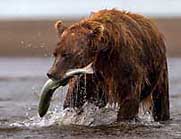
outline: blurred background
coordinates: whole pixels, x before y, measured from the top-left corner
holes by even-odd
[[[81,0],[51,0],[53,1],[45,0],[2,0],[0,3],[0,10],[1,8],[0,17],[0,56],[24,56],[28,57],[41,56],[47,56],[51,55],[51,51],[55,46],[57,42],[56,33],[54,29],[54,24],[56,20],[61,19],[64,23],[68,25],[72,24],[78,20],[87,16],[92,12],[97,11],[101,9],[110,9],[112,8],[128,10],[129,11],[142,14],[151,18],[155,21],[157,25],[163,33],[167,41],[168,56],[175,57],[181,56],[181,51],[180,47],[181,41],[180,37],[181,31],[181,0],[141,0],[137,1],[127,0],[99,0],[101,1],[93,0],[89,1]]]

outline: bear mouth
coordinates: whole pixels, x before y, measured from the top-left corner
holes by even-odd
[[[40,117],[43,117],[47,112],[50,105],[51,99],[55,90],[61,86],[66,86],[64,85],[68,84],[69,79],[73,78],[75,75],[88,74],[93,74],[94,72],[92,67],[92,63],[90,63],[90,64],[83,68],[73,69],[71,69],[67,71],[62,79],[56,80],[48,79],[42,88],[38,111]]]

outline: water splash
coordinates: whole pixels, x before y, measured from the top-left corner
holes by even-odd
[[[117,120],[117,115],[119,108],[118,104],[107,104],[104,108],[100,108],[95,105],[91,103],[86,102],[83,106],[82,109],[68,108],[64,110],[63,110],[62,106],[58,106],[54,107],[54,109],[48,112],[46,116],[42,118],[39,117],[38,114],[36,116],[30,117],[26,120],[13,123],[9,126],[18,127],[25,127],[29,128],[38,127],[48,127],[56,124],[61,126],[62,125],[73,125],[94,126],[109,125],[116,122]],[[133,124],[139,124],[155,126],[160,126],[160,122],[155,122],[151,113],[147,112],[139,111],[138,117],[130,122]]]
[[[32,114],[28,114],[28,113],[32,113],[31,108],[31,107],[28,108],[28,112],[26,114],[27,118],[28,116],[29,118],[23,121],[16,122],[11,124],[10,126],[21,127],[25,127],[29,128],[36,127],[49,127],[49,126],[57,124],[61,126],[62,125],[72,125],[70,124],[77,125],[92,126],[109,125],[117,121],[117,116],[119,108],[119,107],[118,103],[109,104],[109,103],[104,107],[100,108],[93,104],[86,101],[81,109],[72,108],[68,108],[64,110],[63,109],[63,104],[57,102],[63,102],[64,98],[65,100],[65,95],[68,88],[68,86],[64,87],[66,88],[61,88],[56,91],[59,91],[63,93],[56,93],[53,100],[52,101],[52,105],[50,109],[46,115],[42,118],[41,119],[38,115],[32,116]],[[147,109],[144,104],[145,103],[141,103],[139,108],[139,112],[137,116],[136,120],[130,121],[134,124],[138,124],[138,122],[144,125],[159,125],[159,123],[154,121],[152,114],[149,110],[148,112]],[[85,89],[86,87],[86,76],[84,76],[85,80]],[[35,87],[33,87],[32,90],[35,91]]]
[[[82,110],[81,112],[77,111],[74,109],[66,109],[62,119],[59,120],[59,124],[71,124],[80,125],[91,126],[108,125],[116,121],[117,119],[117,115],[118,107],[109,107],[99,108],[93,104],[91,103],[86,102],[82,108]]]
[[[55,124],[62,125],[72,125],[70,124],[78,125],[91,126],[108,125],[116,121],[117,119],[117,115],[118,107],[114,107],[117,105],[109,105],[109,103],[106,107],[102,108],[99,108],[93,104],[91,103],[86,102],[83,106],[81,110],[70,108],[68,108],[64,110],[59,108],[55,108],[53,111],[49,111],[45,117],[41,118],[38,115],[31,117],[24,121],[21,121],[10,124],[10,126],[21,127],[25,127],[29,128],[36,127],[47,127]]]

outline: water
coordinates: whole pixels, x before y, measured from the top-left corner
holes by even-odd
[[[106,114],[103,113],[103,110],[98,110],[95,106],[87,104],[84,105],[86,111],[82,117],[75,118],[75,112],[72,110],[66,110],[69,112],[66,113],[62,111],[62,103],[65,95],[66,87],[58,89],[53,99],[48,114],[42,119],[38,118],[37,110],[39,99],[39,91],[47,79],[45,75],[52,62],[52,58],[0,58],[0,138],[6,139],[13,138],[17,139],[22,138],[75,138],[73,139],[82,138],[107,138],[111,139],[116,138],[136,138],[134,139],[143,138],[170,138],[181,138],[181,98],[181,73],[180,75],[181,67],[181,58],[168,58],[170,85],[170,106],[171,120],[164,122],[155,122],[151,120],[136,120],[125,122],[109,124],[110,122],[115,120],[115,116],[116,109],[112,109],[112,107],[106,109]],[[78,126],[67,124],[69,123],[84,124]],[[70,117],[72,117],[72,121],[70,121]],[[105,125],[101,125],[104,121]],[[88,127],[84,125],[91,125]],[[96,122],[97,126],[94,126]]]

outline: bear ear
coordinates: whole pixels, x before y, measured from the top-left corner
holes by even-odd
[[[58,33],[59,34],[61,35],[63,32],[67,27],[63,25],[62,21],[60,20],[58,20],[55,24],[54,26]]]
[[[100,39],[103,35],[104,30],[104,26],[102,24],[96,27],[92,30],[90,32],[89,36],[91,37]]]

